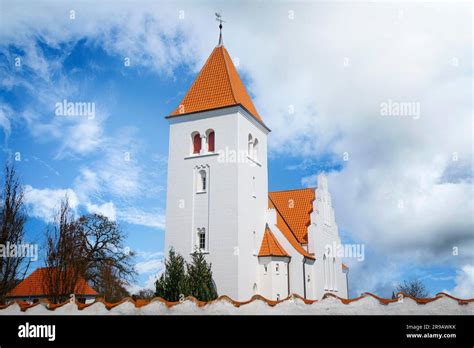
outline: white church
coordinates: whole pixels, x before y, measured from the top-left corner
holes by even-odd
[[[339,257],[332,257],[325,253],[326,246],[341,243],[325,175],[318,175],[317,187],[273,192],[268,192],[267,137],[270,131],[255,107],[223,43],[221,32],[219,41],[176,110],[166,118],[170,123],[168,171],[165,250],[172,248],[188,260],[195,250],[200,250],[211,264],[218,294],[228,296],[236,300],[249,300],[255,293],[273,300],[283,299],[294,292],[308,299],[319,299],[327,292],[347,299],[348,291],[347,268]]]

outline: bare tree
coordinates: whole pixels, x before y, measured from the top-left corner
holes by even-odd
[[[155,291],[154,291],[150,289],[142,289],[132,296],[135,299],[143,299],[150,300],[154,298],[155,296]]]
[[[428,293],[425,287],[425,286],[421,280],[415,279],[408,281],[405,280],[403,284],[399,284],[396,289],[397,292],[402,292],[411,296],[418,298],[423,298],[428,297]]]
[[[24,228],[27,218],[24,207],[24,191],[15,172],[15,168],[11,165],[5,166],[5,180],[3,189],[0,199],[0,245],[2,245],[4,250],[9,246],[18,245],[25,243],[24,238],[25,231]],[[2,303],[6,294],[15,287],[18,282],[23,279],[29,267],[31,260],[23,255],[15,255],[15,257],[3,257],[6,255],[0,255],[0,303]]]
[[[43,286],[45,292],[53,303],[57,303],[65,301],[71,294],[80,293],[82,289],[77,289],[80,279],[85,272],[85,263],[83,258],[85,245],[80,229],[74,220],[67,196],[61,203],[53,225],[48,226],[46,234],[46,267]]]
[[[85,245],[84,253],[83,257],[86,263],[85,268],[86,270],[85,277],[95,289],[104,289],[114,284],[118,286],[116,292],[122,292],[124,286],[130,283],[134,278],[136,274],[132,261],[134,253],[127,250],[124,245],[126,236],[117,223],[100,214],[89,214],[79,218],[78,223]],[[111,276],[117,279],[112,282]]]
[[[100,281],[95,289],[97,291],[102,295],[105,301],[112,302],[116,302],[122,299],[122,298],[130,296],[129,292],[125,288],[126,283],[115,274],[114,273],[114,268],[108,265],[106,265],[101,267],[100,276]]]
[[[62,203],[54,225],[49,228],[47,239],[47,256],[48,276],[45,280],[47,290],[52,300],[56,302],[65,300],[70,293],[77,293],[74,288],[81,276],[97,291],[109,301],[114,301],[129,295],[125,287],[129,282],[133,280],[136,273],[132,261],[134,254],[124,248],[125,235],[117,223],[100,214],[91,214],[82,216],[76,220],[72,216],[67,197]]]

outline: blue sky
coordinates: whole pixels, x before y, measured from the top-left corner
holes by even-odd
[[[269,190],[315,186],[315,176],[323,171],[329,174],[329,185],[343,242],[365,244],[365,262],[349,261],[351,296],[368,290],[388,297],[395,284],[405,279],[422,278],[432,294],[446,290],[463,297],[473,295],[472,138],[469,129],[472,106],[472,58],[468,4],[421,6],[393,3],[375,4],[280,3],[276,6],[266,3],[240,5],[206,1],[197,6],[190,2],[95,3],[87,1],[60,5],[54,2],[2,1],[0,59],[0,140],[3,163],[20,153],[21,160],[15,162],[27,191],[29,213],[28,238],[39,242],[59,200],[66,192],[78,213],[101,212],[117,220],[127,233],[127,245],[138,252],[136,259],[139,276],[133,289],[150,285],[162,268],[168,139],[168,124],[164,117],[174,110],[217,41],[218,31],[212,15],[219,8],[227,17],[223,40],[267,125],[272,129],[269,139]],[[420,119],[381,117],[380,104],[388,100],[419,103],[422,111]],[[55,115],[55,105],[63,100],[95,103],[96,113],[92,120],[84,116],[64,117]],[[459,248],[459,255],[453,255],[453,248]]]

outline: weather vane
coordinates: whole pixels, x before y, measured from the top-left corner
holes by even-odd
[[[219,22],[219,27],[220,31],[219,40],[218,46],[222,46],[223,45],[222,30],[222,23],[226,23],[225,22],[222,18],[222,14],[221,13],[222,11],[218,12],[215,12],[216,20],[217,21]]]

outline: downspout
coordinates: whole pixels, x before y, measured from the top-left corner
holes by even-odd
[[[291,257],[289,257],[289,260],[287,264],[287,273],[288,289],[288,296],[290,296],[290,270],[289,265],[291,261]]]
[[[306,300],[306,282],[305,269],[306,257],[304,257],[303,260],[303,279],[304,293],[304,297]]]
[[[349,294],[348,279],[348,275],[349,271],[348,270],[346,274],[345,272],[346,278],[346,283],[347,295],[348,300],[349,298]]]

